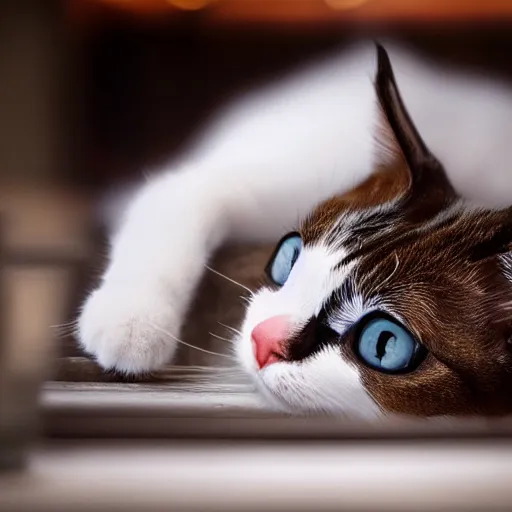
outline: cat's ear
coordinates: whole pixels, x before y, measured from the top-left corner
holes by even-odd
[[[375,81],[375,88],[382,113],[379,134],[379,141],[386,152],[394,158],[400,160],[403,165],[397,165],[401,172],[406,172],[409,183],[407,193],[410,199],[417,203],[428,201],[433,207],[448,203],[457,196],[442,166],[435,156],[429,150],[415,126],[405,106],[396,82],[394,72],[387,52],[381,45],[377,43],[377,71]]]

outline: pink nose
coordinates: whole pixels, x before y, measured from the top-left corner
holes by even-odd
[[[285,358],[284,353],[284,345],[290,333],[290,317],[287,315],[282,315],[269,318],[256,326],[253,330],[251,336],[253,344],[253,348],[259,368],[262,369],[271,364],[280,361]]]

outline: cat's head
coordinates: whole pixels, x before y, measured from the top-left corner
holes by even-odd
[[[289,411],[315,411],[371,417],[387,412],[425,416],[450,415],[503,414],[512,412],[512,251],[512,210],[488,210],[471,206],[455,194],[442,166],[424,144],[403,104],[386,51],[378,45],[375,87],[382,114],[378,132],[382,158],[373,175],[356,189],[323,203],[293,232],[281,239],[266,269],[271,282],[251,298],[238,344],[238,357],[266,395]]]

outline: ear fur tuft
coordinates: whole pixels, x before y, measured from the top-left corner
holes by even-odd
[[[380,142],[388,154],[401,157],[405,165],[397,166],[409,174],[410,185],[408,193],[415,209],[421,202],[430,212],[445,206],[457,197],[456,193],[448,179],[442,165],[430,151],[417,130],[405,106],[396,82],[395,76],[389,55],[382,45],[376,43],[377,59],[377,70],[375,78],[375,87],[378,100],[383,113]]]

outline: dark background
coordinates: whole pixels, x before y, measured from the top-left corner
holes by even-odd
[[[95,199],[113,185],[139,179],[143,171],[158,165],[184,147],[220,104],[250,88],[346,45],[354,39],[394,36],[439,61],[512,79],[512,3],[496,0],[483,2],[388,0],[367,0],[368,10],[330,12],[321,0],[218,0],[210,7],[193,11],[165,8],[166,0],[144,0],[144,9],[129,8],[143,0],[1,0],[0,5],[0,270],[4,276],[13,269],[59,266],[67,270],[62,310],[57,318],[43,322],[44,326],[72,321],[84,295],[100,272],[107,243],[95,220]],[[207,344],[208,331],[217,328],[219,319],[233,326],[242,311],[236,289],[224,286],[209,275],[191,312],[184,338],[219,351],[221,345]],[[220,255],[215,267],[247,285],[255,287],[269,248],[231,248]],[[19,312],[0,312],[0,324],[24,326],[35,315],[20,306]],[[77,355],[77,347],[71,336],[72,323],[59,330],[65,355]],[[463,7],[471,4],[481,9],[468,17]],[[48,301],[57,301],[56,289],[48,287]],[[65,378],[78,378],[76,370],[63,370]],[[421,6],[422,15],[409,13],[411,6]],[[449,17],[443,9],[456,3],[462,11],[450,8]],[[10,300],[0,286],[5,302]]]

